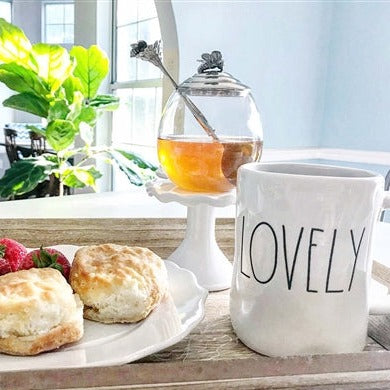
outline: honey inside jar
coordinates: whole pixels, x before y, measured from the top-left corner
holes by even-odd
[[[219,143],[206,136],[199,137],[178,135],[172,135],[165,137],[159,137],[157,146],[159,160],[165,172],[172,181],[179,187],[189,191],[202,192],[226,192],[234,188],[236,184],[237,170],[242,164],[259,160],[262,152],[262,142],[248,137],[221,137]]]

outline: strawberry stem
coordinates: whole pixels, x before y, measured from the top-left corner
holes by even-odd
[[[60,263],[59,265],[57,262],[58,255],[57,253],[51,254],[47,251],[41,246],[39,250],[39,253],[34,253],[32,257],[32,259],[34,263],[37,268],[43,268],[50,267],[58,270],[63,273],[63,268]]]
[[[0,257],[3,258],[5,256],[6,246],[2,244],[0,244]]]

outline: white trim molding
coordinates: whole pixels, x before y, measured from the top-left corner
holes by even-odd
[[[364,163],[383,165],[390,165],[390,152],[366,150],[360,150],[328,148],[303,148],[299,149],[264,149],[263,154],[262,161],[268,162],[277,161],[305,160],[310,159],[318,159]]]

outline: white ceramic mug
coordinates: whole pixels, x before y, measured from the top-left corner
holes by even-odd
[[[371,172],[357,169],[319,165],[280,163],[250,163],[241,167],[238,173],[235,259],[230,304],[232,325],[239,338],[253,350],[271,356],[357,352],[363,350],[366,342],[369,307],[368,296],[372,262],[370,257],[372,232],[379,215],[381,208],[390,208],[390,194],[384,191],[384,177]]]

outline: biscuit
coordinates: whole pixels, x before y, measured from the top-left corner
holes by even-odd
[[[10,273],[0,276],[0,352],[15,355],[35,355],[45,351],[56,349],[65,344],[80,340],[83,335],[83,306],[81,301],[71,288],[59,271],[51,268],[34,268]]]
[[[165,293],[168,285],[166,268],[161,258],[147,248],[122,246],[113,244],[102,244],[104,245],[90,246],[81,248],[76,252],[70,275],[70,282],[74,290],[80,297],[84,304],[84,318],[105,323],[128,323],[137,322],[147,317],[152,310],[158,305]]]

